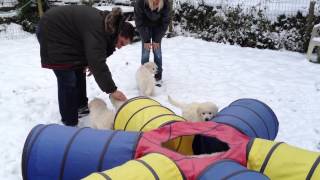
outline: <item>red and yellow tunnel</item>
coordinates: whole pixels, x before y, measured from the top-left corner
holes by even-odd
[[[115,117],[114,126],[114,130],[135,131],[139,131],[144,132],[156,129],[163,126],[176,122],[185,121],[183,117],[176,115],[173,111],[168,108],[163,106],[157,101],[147,97],[142,96],[130,99],[124,104],[120,107]],[[183,137],[179,137],[171,141],[166,142],[164,145],[169,148],[179,152],[183,154],[189,155],[193,155],[192,144],[194,136],[185,136]]]

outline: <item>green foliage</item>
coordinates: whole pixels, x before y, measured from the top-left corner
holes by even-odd
[[[288,17],[284,15],[280,15],[275,22],[270,21],[265,15],[263,10],[253,7],[244,10],[241,6],[231,7],[222,10],[221,7],[214,7],[202,4],[196,7],[184,2],[175,12],[174,20],[177,22],[181,22],[180,26],[186,31],[196,36],[208,41],[212,41],[222,43],[236,44],[245,47],[251,47],[265,49],[265,48],[272,49],[280,49],[284,48],[289,50],[303,52],[305,51],[304,45],[310,41],[305,34],[306,17],[299,12],[294,16]]]
[[[31,0],[33,1],[29,3],[30,0],[18,0],[19,14],[18,12],[17,23],[23,26],[23,30],[33,33],[35,32],[37,24],[40,18],[39,19],[38,8],[36,2],[38,1],[34,0]],[[42,3],[43,11],[45,11],[49,8],[48,5],[47,3],[46,5],[46,1],[42,0]]]
[[[3,18],[5,17],[0,17],[0,24],[8,24],[12,22],[17,22],[17,17],[7,17]]]
[[[18,0],[18,7],[20,7],[20,10],[17,17],[18,21],[17,23],[21,24],[23,28],[23,30],[34,33],[35,31],[36,25],[39,19],[38,10],[36,4],[31,2],[30,4],[29,1],[30,0]],[[28,3],[27,5],[25,4]]]
[[[92,7],[94,3],[94,1],[92,0],[81,0],[81,3],[84,5]]]

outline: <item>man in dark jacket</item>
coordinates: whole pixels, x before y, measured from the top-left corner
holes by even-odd
[[[85,114],[89,113],[87,106],[88,102],[86,91],[85,67],[89,68],[101,90],[109,94],[118,100],[126,100],[126,96],[122,92],[118,90],[114,82],[110,71],[106,63],[106,58],[114,52],[116,47],[119,49],[132,41],[134,34],[134,30],[133,26],[124,20],[121,9],[117,8],[108,14],[92,7],[82,6],[63,6],[53,8],[46,12],[41,19],[37,31],[37,35],[40,45],[41,62],[42,67],[52,69],[57,77],[58,89],[59,110],[62,117],[62,121],[65,125],[74,126],[78,124],[78,118]]]
[[[156,86],[161,86],[162,72],[162,59],[161,44],[161,40],[165,34],[167,30],[170,21],[169,12],[170,14],[170,9],[168,0],[137,0],[135,6],[134,10],[135,16],[135,23],[138,30],[140,34],[142,41],[142,52],[141,65],[149,61],[150,50],[152,49],[154,56],[154,60],[158,67],[158,71],[155,77],[157,82]]]

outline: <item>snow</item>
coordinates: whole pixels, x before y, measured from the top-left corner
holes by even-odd
[[[131,4],[131,0],[113,0],[113,3],[118,4],[125,4],[130,5]]]
[[[0,7],[13,7],[18,4],[18,0],[0,0]]]
[[[23,38],[29,36],[30,36],[30,34],[22,30],[22,27],[20,25],[13,23],[9,24],[0,24],[0,39],[12,39]]]
[[[316,29],[320,28],[320,24],[317,24],[313,27],[316,28],[318,28]]]
[[[121,11],[125,13],[129,12],[133,12],[134,11],[134,7],[132,6],[125,6],[117,5],[114,5],[110,6],[95,6],[95,8],[96,8],[103,11],[111,11],[113,7],[119,7],[123,10]]]
[[[311,39],[313,40],[311,41],[319,42],[320,44],[320,37],[316,37]]]
[[[16,10],[12,10],[7,12],[1,12],[0,10],[0,18],[4,18],[17,16],[17,14],[18,14]]]
[[[167,100],[167,94],[176,99],[185,102],[210,100],[216,103],[221,109],[237,99],[242,98],[257,98],[270,106],[278,117],[280,124],[279,134],[276,141],[281,141],[313,151],[320,151],[320,118],[319,114],[320,104],[320,84],[319,65],[307,62],[304,54],[285,51],[262,50],[214,43],[188,37],[177,37],[163,40],[163,62],[164,66],[163,87],[156,89],[156,100],[180,114],[180,110],[170,105]],[[0,93],[0,130],[1,134],[0,139],[0,178],[8,180],[14,180],[21,179],[21,170],[20,166],[23,144],[32,127],[38,124],[57,123],[61,124],[57,100],[57,93],[56,80],[52,70],[40,68],[39,45],[34,35],[27,34],[22,37],[0,38],[0,82],[1,86]],[[138,42],[116,51],[107,61],[117,85],[129,98],[137,96],[138,92],[135,81],[134,74],[140,63],[141,49],[141,44]],[[92,76],[87,79],[87,87],[89,100],[98,97],[103,98],[111,106],[107,95],[100,91]],[[81,124],[85,124],[88,119],[83,118]]]

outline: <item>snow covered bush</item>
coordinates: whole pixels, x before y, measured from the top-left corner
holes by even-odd
[[[310,38],[304,39],[305,35],[306,29],[305,25],[307,24],[307,17],[302,15],[303,14],[299,12],[295,15],[297,16],[290,17],[284,15],[280,15],[277,19],[277,21],[273,23],[273,25],[275,29],[278,34],[280,42],[282,47],[289,50],[296,51],[304,52],[304,45],[309,42]]]
[[[18,14],[17,21],[13,21],[18,24],[22,25],[24,31],[30,32],[33,33],[35,32],[37,24],[39,20],[39,16],[38,12],[37,1],[32,1],[31,3],[27,3],[30,1],[28,0],[18,0],[18,6],[20,7],[24,7],[21,9],[19,9]],[[44,0],[42,0],[42,5],[43,11],[47,11],[45,10],[49,9],[48,1]]]
[[[13,22],[17,21],[17,18],[15,17],[0,17],[0,24],[10,24],[8,23]]]
[[[245,9],[241,6],[231,7],[224,9],[220,7],[214,7],[203,4],[199,4],[198,6],[194,6],[188,3],[184,3],[177,6],[174,16],[175,26],[179,25],[182,30],[180,33],[185,34],[190,34],[208,41],[212,41],[221,43],[236,44],[245,47],[276,49],[284,49],[301,52],[305,52],[305,44],[308,43],[309,39],[305,38],[305,31],[306,17],[299,12],[294,16],[289,17],[284,15],[279,16],[276,21],[272,22],[265,15],[263,10],[252,7],[249,9]],[[176,22],[181,22],[180,24]]]

